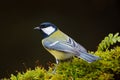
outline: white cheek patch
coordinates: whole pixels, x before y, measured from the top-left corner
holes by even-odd
[[[51,27],[53,26],[48,26],[50,27],[42,28],[41,30],[48,35],[49,35],[55,31],[55,28]]]

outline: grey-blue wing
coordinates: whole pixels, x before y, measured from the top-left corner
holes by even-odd
[[[55,50],[66,53],[71,53],[76,56],[83,59],[84,60],[90,63],[95,61],[99,59],[100,59],[100,58],[91,54],[87,53],[86,49],[79,44],[75,42],[75,41],[70,38],[66,41],[56,41],[52,42],[48,41],[43,42],[44,47],[50,49]]]
[[[69,38],[67,42],[68,44],[69,45],[81,52],[87,52],[87,50],[81,45],[75,41],[71,38]]]
[[[44,47],[48,49],[55,50],[67,53],[74,53],[74,49],[70,46],[62,43],[58,41],[57,41],[53,43],[49,42],[45,42],[44,44]]]
[[[70,38],[66,41],[58,41],[52,42],[46,41],[43,43],[44,47],[48,48],[49,49],[61,51],[67,53],[73,53],[75,55],[81,55],[78,53],[83,52],[87,52],[86,49],[72,39]]]

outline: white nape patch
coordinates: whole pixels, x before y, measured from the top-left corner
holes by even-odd
[[[48,26],[50,27],[42,28],[40,29],[45,33],[49,35],[55,31],[55,27],[54,29],[52,26]]]

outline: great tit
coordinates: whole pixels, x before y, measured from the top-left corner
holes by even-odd
[[[45,23],[41,23],[38,27],[33,28],[40,31],[43,36],[42,43],[43,47],[55,57],[56,61],[57,64],[59,61],[63,61],[71,58],[74,56],[75,56],[84,60],[90,63],[95,61],[99,59],[100,59],[100,58],[94,55],[88,53],[86,49],[81,45],[74,40],[70,37],[57,28],[57,26],[49,22],[43,22]]]

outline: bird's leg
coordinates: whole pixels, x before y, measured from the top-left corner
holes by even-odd
[[[60,63],[59,62],[58,58],[57,60],[56,58],[56,64]]]
[[[54,69],[52,73],[54,73],[55,75],[56,71],[59,61],[60,60],[56,59],[56,64]]]
[[[72,62],[73,57],[63,60],[56,59],[56,64],[54,69],[53,72],[55,74],[59,63],[66,62]]]

